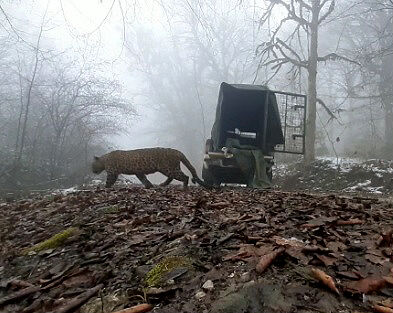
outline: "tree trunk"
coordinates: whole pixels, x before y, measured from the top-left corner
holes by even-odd
[[[385,147],[384,150],[384,157],[389,158],[393,158],[393,100],[391,94],[391,85],[393,81],[393,63],[393,55],[386,55],[382,61],[381,75],[380,88],[381,97],[384,110],[384,140]]]
[[[392,53],[387,53],[386,51],[386,55],[382,57],[381,78],[380,90],[384,109],[384,123],[385,131],[384,135],[385,141],[384,157],[392,159],[393,157],[393,99],[392,94],[393,72],[393,57]],[[393,15],[390,11],[386,18],[387,22],[386,28],[389,29],[388,36],[382,40],[382,50],[390,51],[393,44],[393,35],[392,31],[393,25]]]
[[[308,93],[307,91],[308,98],[307,109],[308,113],[306,127],[306,140],[305,163],[308,164],[312,162],[315,158],[315,149],[316,127],[316,102],[317,98],[316,83],[317,76],[318,54],[318,23],[320,8],[320,0],[312,1],[312,20],[310,30],[310,45],[309,49],[308,72]]]
[[[37,72],[39,60],[39,52],[40,42],[43,30],[43,28],[41,25],[40,31],[35,48],[35,61],[31,79],[29,83],[30,83],[28,89],[27,96],[27,100],[25,108],[24,116],[24,120],[21,132],[20,146],[18,155],[17,160],[18,163],[20,163],[22,158],[26,135],[28,118],[29,116],[29,111],[31,103],[32,93],[32,91],[34,84]],[[20,127],[20,125],[17,126]],[[19,128],[18,131],[19,133]]]
[[[386,157],[390,159],[393,159],[393,105],[391,101],[389,105],[390,106],[385,105],[385,143]]]

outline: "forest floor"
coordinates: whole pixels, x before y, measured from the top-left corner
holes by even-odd
[[[274,175],[276,186],[284,190],[326,191],[350,193],[354,194],[359,193],[370,193],[380,195],[393,195],[393,161],[371,159],[366,161],[350,158],[334,158],[324,157],[316,160],[309,166],[305,167],[302,162],[285,163],[279,164],[275,169]]]
[[[107,190],[98,187],[64,194],[60,193],[0,204],[0,312],[81,312],[85,313],[112,312],[137,306],[124,312],[212,312],[217,313],[244,312],[367,312],[393,308],[393,201],[376,194],[357,196],[306,192],[225,187],[217,190],[208,190],[191,186],[186,192],[177,186],[149,189],[131,185]]]

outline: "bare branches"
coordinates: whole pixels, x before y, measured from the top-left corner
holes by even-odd
[[[11,21],[10,17],[8,15],[0,4],[0,11],[4,16],[12,32],[16,37],[19,40],[27,45],[32,48],[35,48],[33,47],[35,46],[28,42],[20,35],[21,31],[17,29]]]
[[[338,120],[336,116],[334,114],[328,107],[325,103],[324,101],[319,98],[317,98],[317,103],[318,103],[323,107],[330,117],[330,119],[333,119]]]
[[[318,62],[335,61],[344,61],[352,63],[360,66],[361,64],[358,62],[354,60],[352,60],[344,56],[339,55],[335,53],[330,53],[326,55],[321,57],[318,57]]]
[[[262,44],[257,48],[257,55],[262,59],[258,68],[271,66],[271,69],[275,71],[272,77],[277,74],[282,66],[286,64],[291,64],[293,69],[300,68],[308,68],[308,62],[301,57],[292,44],[292,40],[301,38],[300,33],[303,29],[307,34],[312,24],[305,17],[305,11],[311,12],[312,8],[310,4],[303,0],[271,0],[271,2],[260,20],[260,24],[261,26],[269,22],[276,4],[285,8],[288,15],[281,19],[278,25],[272,32],[270,41]],[[279,34],[284,26],[288,22],[295,22],[296,26],[289,36],[285,39],[279,37]],[[299,42],[299,46],[301,47],[303,43]]]
[[[297,52],[283,41],[281,39],[277,38],[277,44],[276,42],[277,47],[285,58],[290,62],[295,65],[301,67],[307,67],[307,62],[301,59]],[[288,50],[292,55],[294,55],[296,59],[292,59],[294,58],[288,56],[284,49]]]
[[[300,24],[307,26],[309,25],[309,22],[308,21],[297,14],[294,2],[295,1],[291,0],[290,4],[287,3],[283,0],[271,0],[273,3],[273,7],[275,3],[276,4],[280,4],[285,7],[286,10],[290,19]],[[307,7],[304,5],[307,3],[303,2],[303,7]]]
[[[335,5],[335,0],[331,0],[330,6],[329,7],[326,13],[321,16],[318,21],[318,24],[320,24],[334,11]],[[322,4],[321,3],[321,8],[325,7],[324,6],[328,1],[329,0],[324,0]]]
[[[303,0],[298,0],[298,1],[300,5],[300,9],[301,7],[300,11],[302,8],[304,8],[310,11],[312,10],[312,7]]]

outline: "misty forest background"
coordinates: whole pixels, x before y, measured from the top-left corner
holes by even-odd
[[[93,155],[100,155],[114,148],[129,149],[152,146],[166,146],[180,149],[200,171],[202,165],[204,146],[214,121],[219,86],[220,82],[266,84],[272,89],[307,94],[309,99],[307,127],[307,162],[311,162],[315,156],[333,156],[393,159],[393,0],[383,0],[170,0],[32,1],[3,0],[0,7],[0,192],[66,187],[85,182],[91,178],[90,165]]]

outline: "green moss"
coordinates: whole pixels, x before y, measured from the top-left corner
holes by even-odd
[[[120,211],[119,207],[115,206],[108,206],[106,207],[102,207],[101,209],[104,214],[108,214],[119,213]]]
[[[191,260],[185,257],[175,256],[171,256],[165,258],[159,263],[152,268],[146,275],[145,282],[148,287],[156,287],[162,283],[163,283],[162,278],[167,274],[173,270],[177,268],[184,267],[191,268],[192,264]]]
[[[49,249],[53,249],[58,247],[62,245],[71,237],[78,234],[79,233],[79,229],[75,227],[70,227],[62,232],[57,234],[46,240],[37,244],[32,247],[25,249],[23,252],[25,255],[32,251],[37,252]]]

